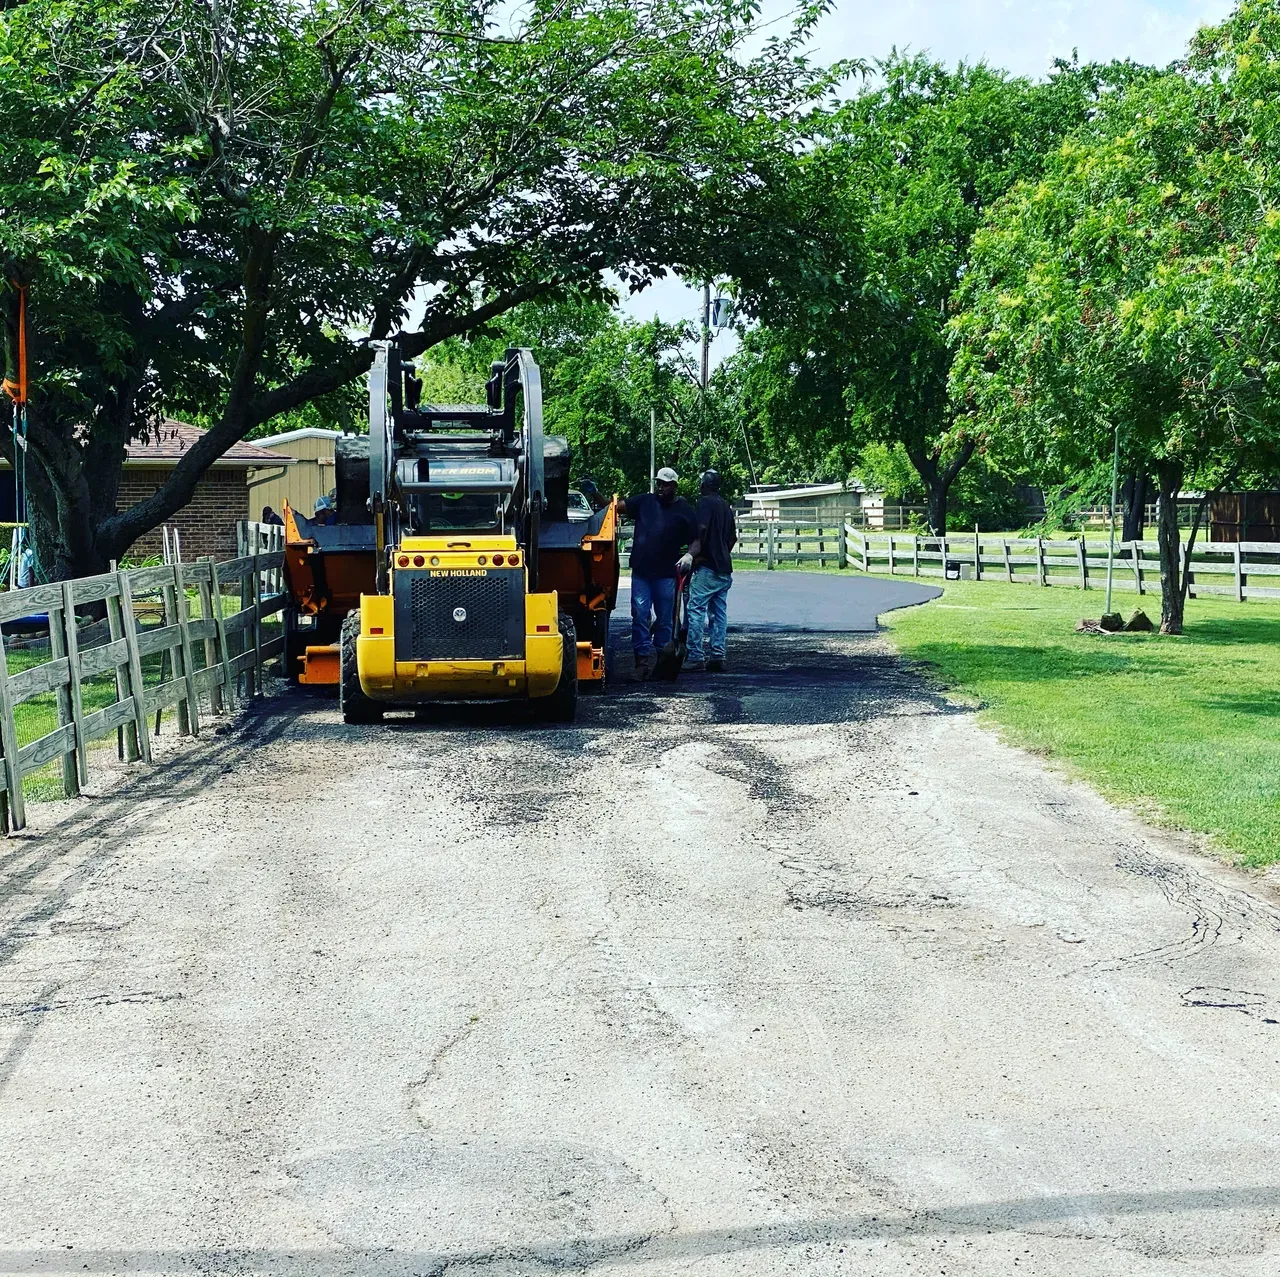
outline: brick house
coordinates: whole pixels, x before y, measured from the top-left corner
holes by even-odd
[[[197,485],[192,500],[165,523],[177,528],[184,562],[210,554],[221,560],[235,557],[237,520],[260,517],[262,504],[254,488],[268,479],[282,475],[295,458],[242,441],[214,463]],[[152,494],[165,482],[173,468],[202,432],[198,427],[166,419],[152,438],[129,443],[122,472],[116,509],[126,509]],[[10,463],[0,459],[0,523],[15,520],[16,497]],[[130,557],[160,555],[163,549],[163,535],[159,527],[137,540],[127,552]]]
[[[165,522],[178,530],[184,562],[209,554],[221,560],[234,557],[236,550],[236,521],[260,516],[261,510],[251,508],[253,472],[269,466],[275,472],[293,463],[293,458],[241,441],[215,462],[198,483],[191,501]],[[145,441],[133,440],[129,445],[121,477],[117,508],[126,509],[154,493],[165,482],[180,459],[203,432],[197,427],[167,419]],[[162,553],[162,532],[158,527],[135,542],[128,552],[131,558]]]

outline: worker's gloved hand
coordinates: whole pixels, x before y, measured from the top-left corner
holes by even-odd
[[[677,564],[678,569],[683,573],[687,574],[692,571],[693,563],[693,556],[687,552],[679,560]]]

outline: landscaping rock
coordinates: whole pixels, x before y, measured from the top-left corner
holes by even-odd
[[[1151,632],[1155,630],[1155,625],[1145,612],[1140,609],[1135,611],[1124,626],[1126,632]]]
[[[1103,615],[1099,623],[1102,629],[1109,632],[1118,632],[1125,628],[1125,624],[1122,615],[1117,612],[1111,612]]]

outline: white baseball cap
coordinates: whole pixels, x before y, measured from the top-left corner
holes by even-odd
[[[679,477],[675,470],[669,467],[663,467],[657,471],[656,476],[657,481],[672,483],[678,482]]]

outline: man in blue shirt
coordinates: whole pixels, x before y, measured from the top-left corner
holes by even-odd
[[[653,673],[656,651],[671,641],[677,567],[696,534],[694,510],[677,492],[678,474],[666,466],[657,472],[654,493],[641,493],[620,502],[620,511],[635,523],[630,556],[632,635],[637,677],[647,680]],[[651,635],[650,616],[655,618]]]

